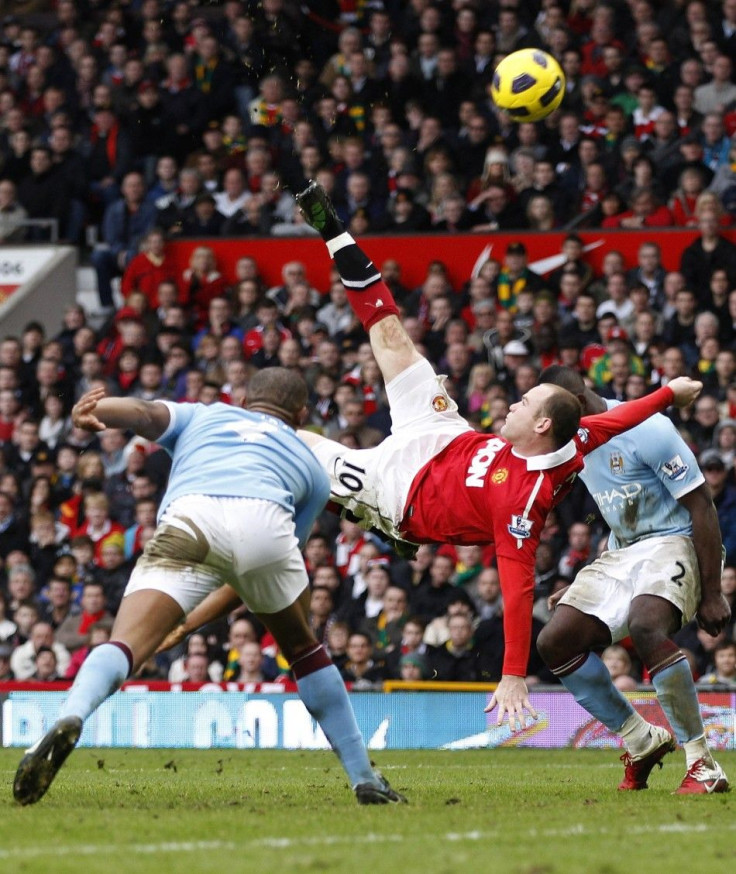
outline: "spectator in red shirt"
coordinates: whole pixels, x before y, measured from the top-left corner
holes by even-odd
[[[607,228],[638,229],[646,227],[667,227],[673,224],[672,212],[665,206],[658,205],[651,188],[638,188],[631,194],[630,209],[623,213],[605,218],[602,223],[602,227]]]
[[[258,325],[246,333],[243,343],[245,356],[248,360],[263,347],[263,335],[267,328],[274,327],[279,332],[282,341],[291,338],[291,332],[278,320],[279,312],[276,302],[269,298],[265,298],[258,303],[256,310],[256,316],[258,320]]]
[[[141,291],[146,297],[152,310],[159,306],[158,293],[158,287],[162,282],[174,280],[176,275],[173,261],[166,251],[165,237],[162,231],[154,228],[146,234],[142,241],[139,254],[134,257],[126,268],[121,281],[121,291],[126,300],[134,290]]]
[[[184,271],[180,285],[180,298],[181,302],[192,307],[195,315],[196,326],[200,328],[204,326],[210,301],[216,297],[225,296],[227,289],[225,279],[218,271],[214,253],[211,248],[204,246],[198,246],[193,251],[191,255],[188,268]]]

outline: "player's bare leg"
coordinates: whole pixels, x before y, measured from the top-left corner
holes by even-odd
[[[675,749],[675,742],[669,731],[650,724],[639,715],[629,702],[614,685],[608,670],[594,650],[600,650],[611,643],[610,629],[603,621],[566,604],[560,604],[556,609],[552,618],[540,633],[537,642],[539,652],[552,671],[573,695],[576,701],[610,730],[623,738],[627,752],[622,756],[625,766],[625,777],[618,788],[622,790],[635,790],[646,789],[648,776],[667,754]]]
[[[398,310],[390,290],[382,281],[380,273],[340,222],[324,189],[317,183],[313,182],[295,198],[307,222],[321,234],[340,274],[352,308],[368,332],[373,352],[385,381],[390,382],[407,368],[423,359],[398,319]]]
[[[681,627],[681,617],[674,605],[665,599],[651,595],[640,595],[631,602],[629,617],[629,630],[636,649],[649,671],[659,702],[678,741],[684,748],[686,756],[686,774],[676,794],[710,794],[729,791],[728,780],[722,768],[714,759],[707,743],[696,689],[689,664],[684,654],[669,637]]]
[[[406,803],[406,798],[393,790],[383,776],[373,770],[342,679],[323,646],[316,639],[308,623],[310,594],[307,587],[295,602],[277,613],[261,613],[257,616],[270,630],[290,665],[295,678],[300,696],[307,709],[320,725],[348,775],[359,804],[381,804]]]
[[[152,655],[166,636],[183,618],[183,610],[175,600],[163,592],[143,589],[134,592],[124,598],[114,623],[110,641],[95,648],[85,660],[61,709],[59,719],[41,739],[27,751],[18,768],[13,786],[14,798],[23,805],[36,803],[43,797],[66,759],[75,747],[81,734],[84,722],[104,701],[118,690],[124,681]]]

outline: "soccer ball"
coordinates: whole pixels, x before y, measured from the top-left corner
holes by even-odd
[[[532,122],[541,120],[559,107],[565,93],[565,77],[557,61],[549,54],[539,49],[530,48],[517,51],[509,55],[501,61],[495,70],[491,85],[491,95],[497,106],[507,112],[516,122]]]

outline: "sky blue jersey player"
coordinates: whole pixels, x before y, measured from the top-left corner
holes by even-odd
[[[681,536],[691,537],[693,532],[691,515],[679,500],[705,482],[696,459],[669,419],[661,414],[655,414],[643,423],[586,456],[584,469],[579,475],[595,501],[610,531],[609,550],[621,549],[648,537]],[[618,405],[619,401],[603,401],[608,409]]]
[[[170,424],[157,442],[172,455],[172,466],[167,489],[159,506],[158,521],[173,502],[188,495],[211,495],[223,497],[262,499],[279,505],[293,516],[297,540],[302,549],[318,515],[322,512],[329,496],[329,479],[314,455],[296,435],[294,429],[274,416],[217,403],[210,406],[165,402],[171,415]]]
[[[25,753],[12,786],[16,800],[23,804],[35,803],[43,796],[80,737],[84,721],[145,662],[188,613],[191,621],[205,599],[231,607],[233,595],[242,599],[272,633],[292,669],[301,698],[337,752],[360,804],[380,804],[406,801],[372,767],[339,672],[308,625],[309,581],[300,548],[329,495],[329,482],[319,463],[294,432],[306,414],[307,388],[301,376],[284,368],[269,368],[255,374],[248,386],[248,411],[220,404],[211,407],[127,398],[104,398],[104,390],[93,390],[82,397],[71,412],[75,426],[96,432],[111,427],[130,430],[165,447],[172,454],[172,468],[155,532],[135,566],[113,626],[110,642],[95,648],[83,664],[53,726]]]
[[[670,636],[694,616],[707,632],[717,635],[727,623],[731,613],[720,589],[722,547],[717,515],[707,486],[692,453],[669,420],[659,414],[589,454],[581,476],[610,528],[609,551],[579,572],[571,586],[558,597],[554,615],[539,635],[537,647],[550,668],[584,708],[624,741],[625,776],[618,789],[645,790],[651,770],[677,745],[669,730],[647,723],[613,685],[609,672],[595,652],[630,635],[655,688],[660,705],[686,755],[686,773],[677,794],[707,794],[728,791],[728,779],[708,749],[693,678],[686,658]],[[585,385],[580,373],[554,365],[543,372],[540,379],[567,388],[579,398],[585,415],[603,412],[609,405]]]

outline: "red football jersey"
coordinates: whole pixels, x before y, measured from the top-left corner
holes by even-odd
[[[500,436],[469,432],[458,437],[421,469],[413,481],[404,511],[400,530],[406,539],[417,543],[442,542],[465,545],[494,543],[504,603],[504,629],[505,639],[504,674],[525,675],[530,650],[535,553],[547,514],[568,492],[577,474],[584,466],[584,456],[612,437],[640,423],[653,414],[663,410],[673,402],[672,390],[665,387],[639,400],[620,405],[604,413],[583,418],[578,433],[572,441],[554,452],[527,458],[517,454],[510,443]]]

